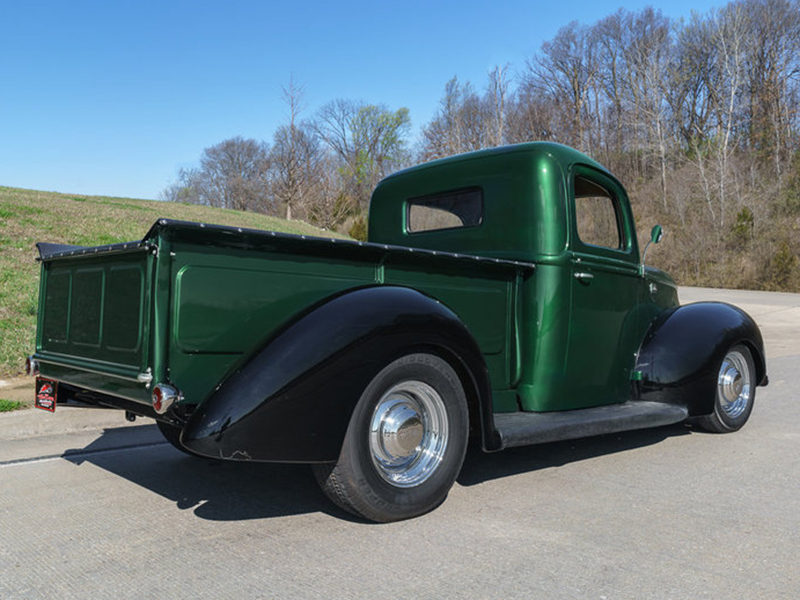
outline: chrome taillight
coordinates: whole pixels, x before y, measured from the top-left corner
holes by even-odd
[[[37,376],[39,373],[39,366],[38,362],[31,356],[27,356],[25,364],[25,370],[27,375],[32,376]]]
[[[164,414],[173,404],[181,399],[181,395],[179,391],[170,385],[159,383],[154,388],[152,394],[152,404],[156,413],[160,414]]]

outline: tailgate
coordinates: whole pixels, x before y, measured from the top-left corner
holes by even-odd
[[[132,243],[88,249],[73,249],[49,254],[40,247],[42,264],[35,359],[39,362],[43,376],[85,388],[141,402],[149,402],[148,384],[152,378],[149,366],[151,286],[154,259],[153,248],[146,244]]]

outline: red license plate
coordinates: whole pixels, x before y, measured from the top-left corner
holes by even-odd
[[[58,382],[37,377],[36,382],[36,388],[35,407],[52,412],[54,412],[56,408]]]

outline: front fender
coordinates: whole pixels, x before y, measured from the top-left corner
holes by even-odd
[[[641,373],[641,381],[638,387],[640,399],[687,406],[690,416],[710,414],[713,410],[718,371],[726,351],[736,344],[745,344],[750,350],[755,364],[757,385],[767,385],[766,364],[762,337],[759,328],[749,315],[737,307],[728,304],[715,302],[701,302],[670,308],[657,318],[646,335],[638,354],[635,370]]]
[[[412,289],[392,286],[378,286],[345,292],[314,307],[285,326],[224,380],[222,384],[199,404],[183,431],[181,441],[192,452],[218,458],[286,462],[316,462],[335,461],[338,457],[351,415],[363,391],[374,376],[388,363],[403,354],[422,348],[438,352],[454,364],[457,371],[468,374],[465,390],[483,398],[481,405],[491,406],[488,372],[479,349],[467,328],[452,311],[434,299]]]

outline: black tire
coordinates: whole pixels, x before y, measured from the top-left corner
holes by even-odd
[[[739,430],[748,420],[753,408],[757,383],[755,365],[750,350],[744,345],[739,344],[734,346],[727,351],[718,369],[718,374],[713,413],[699,417],[694,421],[704,430],[715,433],[726,433]]]
[[[196,457],[200,456],[184,447],[180,442],[180,435],[182,430],[181,428],[166,422],[160,421],[156,421],[157,427],[165,439],[175,448],[186,454]]]
[[[435,355],[418,353],[405,356],[392,362],[378,373],[363,392],[351,418],[338,461],[332,465],[314,465],[314,472],[325,494],[338,506],[354,514],[375,522],[390,522],[414,517],[431,511],[444,501],[462,466],[467,446],[469,421],[467,403],[462,384],[453,368],[443,359]]]

